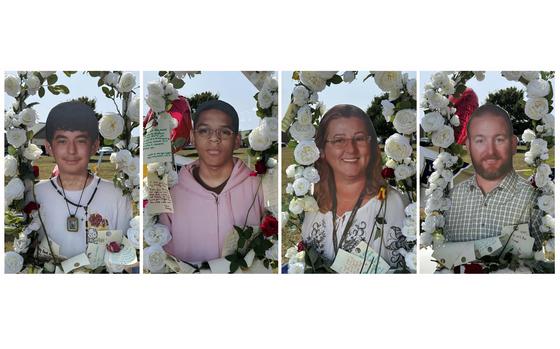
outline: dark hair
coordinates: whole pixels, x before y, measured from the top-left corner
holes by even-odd
[[[220,100],[209,100],[199,105],[193,118],[194,129],[199,121],[201,115],[204,111],[211,110],[218,110],[223,112],[231,118],[232,122],[232,129],[236,134],[239,130],[239,118],[237,113],[235,109],[228,103],[224,101]]]
[[[48,115],[45,127],[46,131],[46,138],[49,143],[52,142],[54,135],[57,130],[70,131],[86,131],[90,140],[94,141],[99,138],[99,131],[98,122],[94,110],[89,106],[80,102],[73,101],[61,103],[52,108]]]
[[[364,123],[367,133],[371,138],[370,147],[371,156],[366,169],[366,194],[371,195],[376,194],[381,186],[386,184],[381,175],[381,153],[378,146],[377,135],[371,120],[363,110],[353,105],[345,104],[341,104],[333,107],[326,112],[320,121],[315,142],[317,146],[323,154],[327,139],[327,132],[329,124],[334,120],[342,118],[359,118]],[[325,213],[331,209],[333,195],[336,195],[336,187],[334,181],[334,174],[332,169],[325,159],[321,157],[316,163],[316,166],[320,176],[320,180],[316,187],[314,194],[321,212]]]
[[[506,123],[509,137],[513,136],[513,128],[510,115],[506,110],[499,106],[492,104],[488,103],[479,107],[473,111],[467,124],[467,136],[470,136],[470,127],[472,120],[476,118],[480,118],[485,116],[490,115],[503,118]]]

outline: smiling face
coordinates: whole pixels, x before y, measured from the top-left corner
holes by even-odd
[[[487,180],[496,180],[504,178],[513,168],[513,156],[516,152],[517,140],[513,135],[509,134],[508,128],[506,122],[503,118],[491,114],[487,114],[482,117],[473,118],[469,126],[469,134],[466,143],[468,149],[477,175]]]
[[[87,170],[90,157],[97,152],[99,145],[99,140],[93,141],[89,136],[88,132],[84,131],[75,131],[55,130],[52,141],[46,143],[46,148],[49,154],[54,157],[61,175],[83,175]]]
[[[219,110],[211,109],[201,113],[195,129],[192,136],[194,146],[197,150],[199,156],[199,160],[206,165],[212,167],[222,167],[233,160],[233,151],[240,147],[240,135],[232,132],[232,119],[225,113]]]
[[[335,119],[330,122],[327,129],[326,137],[327,141],[321,155],[332,168],[335,178],[340,178],[353,179],[361,177],[365,177],[368,164],[372,155],[369,141],[364,142],[369,136],[364,122],[359,117],[345,117]],[[336,140],[348,139],[343,146],[340,144],[336,145]]]

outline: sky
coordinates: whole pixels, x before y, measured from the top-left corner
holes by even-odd
[[[239,126],[240,130],[249,130],[258,126],[260,120],[256,115],[256,101],[253,97],[258,91],[256,87],[239,71],[202,71],[202,73],[192,78],[185,77],[186,85],[179,90],[179,94],[188,97],[198,93],[209,91],[219,95],[221,99],[231,104],[236,110],[239,116]],[[146,71],[143,76],[144,88],[144,97],[148,96],[147,95],[146,87],[149,82],[160,79],[157,71]],[[149,107],[144,102],[144,112],[146,113]]]
[[[377,86],[372,77],[364,82],[363,79],[370,73],[366,71],[360,71],[354,81],[350,83],[343,82],[337,85],[328,86],[325,90],[319,92],[319,100],[323,102],[327,109],[338,104],[352,104],[359,107],[365,111],[369,106],[374,97],[384,94]],[[290,102],[291,92],[295,86],[295,82],[292,78],[292,71],[282,71],[282,104],[283,112],[280,114],[283,116]],[[408,73],[409,78],[416,77],[416,71],[406,71],[403,73]],[[338,73],[343,73],[343,70]]]
[[[66,95],[62,94],[54,95],[47,91],[41,99],[37,94],[26,99],[27,104],[34,102],[40,102],[33,107],[38,113],[38,121],[45,122],[49,112],[53,107],[60,103],[68,101],[72,99],[85,96],[96,100],[96,112],[100,114],[104,112],[116,112],[116,108],[112,101],[105,96],[102,91],[97,85],[98,78],[94,78],[83,72],[79,71],[68,78],[62,71],[57,71],[58,80],[55,85],[64,85],[69,88],[70,93]],[[12,105],[14,98],[4,93],[5,108]],[[136,77],[137,86],[134,91],[138,94],[140,82],[139,71],[132,72]],[[8,71],[6,74],[16,75],[16,71]],[[135,136],[137,132],[132,131]],[[121,108],[119,101],[119,108]]]
[[[517,81],[509,81],[503,77],[499,71],[486,71],[485,78],[483,81],[479,81],[474,77],[467,81],[466,85],[474,90],[478,97],[479,103],[481,105],[485,103],[485,101],[489,94],[508,87],[515,87],[524,90],[525,88],[523,84]],[[420,71],[420,96],[422,96],[424,92],[424,87],[426,83],[430,81],[432,75],[436,71]],[[419,118],[420,119],[424,112],[420,109]],[[553,81],[553,90],[555,85]]]

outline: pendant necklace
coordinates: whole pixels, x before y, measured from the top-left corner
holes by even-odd
[[[78,201],[78,205],[76,205],[76,208],[73,214],[71,212],[62,182],[59,176],[59,178],[61,187],[63,192],[63,196],[68,210],[69,215],[67,218],[67,230],[70,232],[79,232],[79,220],[76,215],[79,208],[82,197],[90,174],[88,172]]]

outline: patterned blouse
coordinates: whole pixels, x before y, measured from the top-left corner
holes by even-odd
[[[370,245],[375,252],[379,251],[380,237],[370,239],[371,234],[376,234],[376,231],[381,229],[381,224],[376,224],[376,217],[380,209],[381,202],[376,198],[372,198],[364,205],[358,209],[353,222],[348,222],[352,211],[348,211],[335,220],[337,239],[344,250],[350,252],[362,241],[371,241]],[[381,247],[381,257],[393,268],[402,267],[406,264],[403,256],[397,251],[405,246],[406,239],[401,232],[403,222],[405,218],[403,199],[395,189],[389,188],[387,196],[387,204],[383,236],[383,243]],[[323,258],[331,263],[334,261],[335,253],[332,236],[333,232],[333,222],[332,211],[324,213],[318,212],[306,212],[302,228],[302,238],[306,245],[314,248]],[[347,224],[352,224],[344,241],[341,242],[342,235]],[[378,217],[383,217],[383,209]]]

